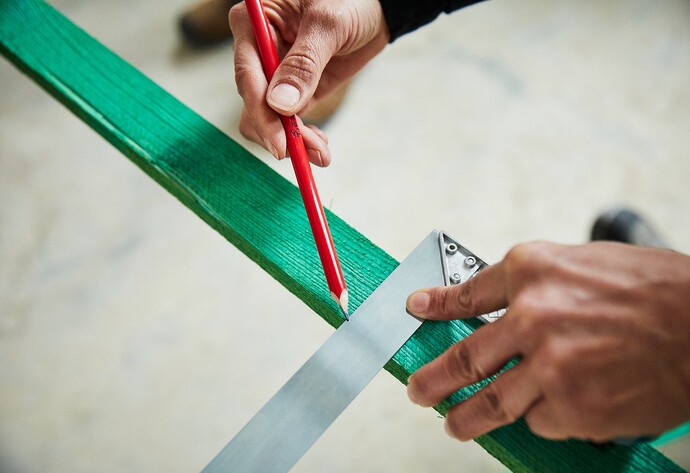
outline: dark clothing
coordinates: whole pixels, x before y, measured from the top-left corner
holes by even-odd
[[[379,0],[383,10],[390,34],[390,43],[399,37],[433,21],[436,17],[442,13],[450,13],[461,8],[478,3],[482,0],[467,1],[449,0]]]

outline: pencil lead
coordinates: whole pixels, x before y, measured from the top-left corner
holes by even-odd
[[[338,307],[341,311],[346,321],[350,320],[349,319],[348,300],[348,294],[347,287],[341,291],[340,296],[336,296],[335,292],[330,292],[331,296],[336,303]]]
[[[337,300],[338,304],[341,309],[346,321],[349,321],[349,314],[348,305],[349,307],[348,298],[348,292],[347,288],[344,288],[341,292],[340,296]]]

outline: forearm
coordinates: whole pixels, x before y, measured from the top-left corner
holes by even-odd
[[[431,22],[442,13],[450,13],[456,10],[478,3],[483,0],[379,0],[381,4],[390,34],[390,43],[405,34],[411,32]]]

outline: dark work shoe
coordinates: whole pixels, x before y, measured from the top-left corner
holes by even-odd
[[[668,247],[667,245],[639,214],[631,210],[623,208],[614,208],[600,215],[596,220],[592,228],[591,235],[591,241],[602,240],[622,242],[640,246],[664,248]]]

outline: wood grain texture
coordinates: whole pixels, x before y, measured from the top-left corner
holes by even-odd
[[[132,161],[333,326],[343,323],[340,312],[329,296],[298,189],[251,154],[76,26],[53,8],[37,0],[0,0],[0,49],[6,57],[123,153]],[[684,471],[648,445],[629,447],[615,446],[598,448],[581,441],[553,442],[533,436],[522,421],[476,439],[486,450],[514,471],[604,472],[661,471]],[[349,286],[351,308],[355,309],[396,268],[396,261],[332,213],[326,212]],[[409,374],[473,331],[477,326],[474,321],[426,322],[385,367],[404,384]],[[451,400],[436,408],[444,414],[449,405],[470,396],[478,387],[472,387],[455,394]]]

